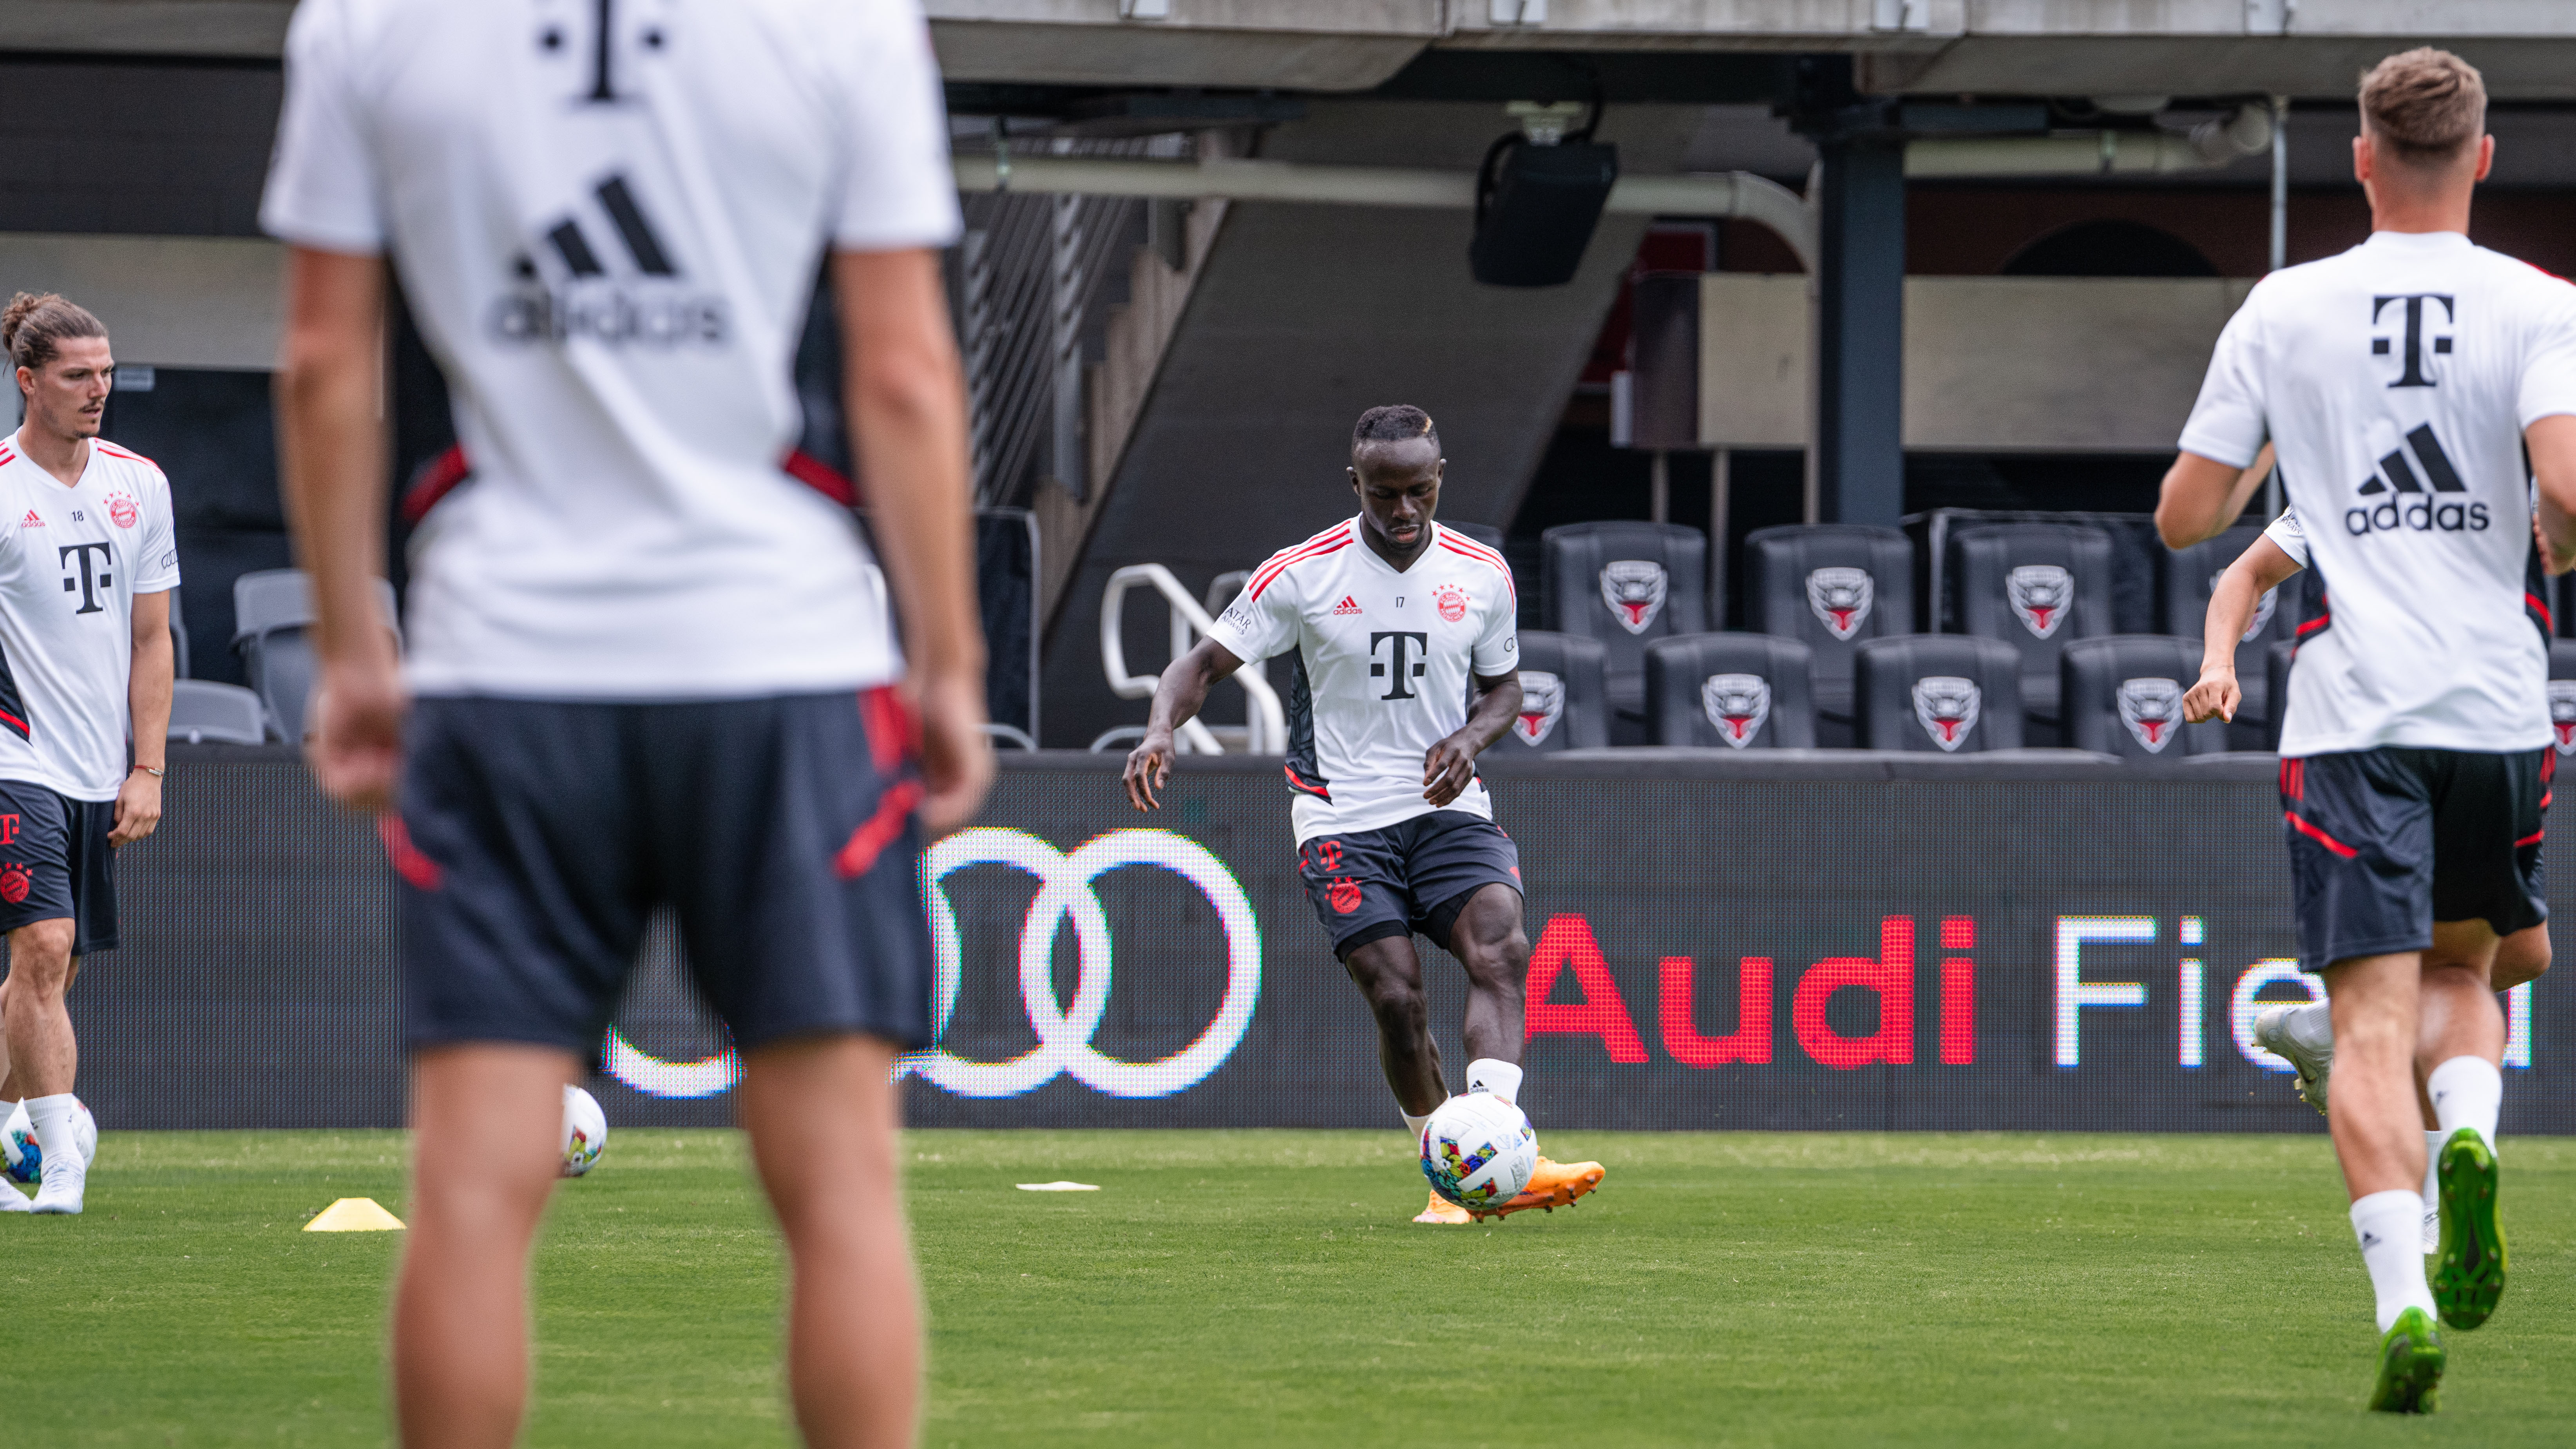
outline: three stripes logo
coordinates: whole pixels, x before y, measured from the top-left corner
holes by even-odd
[[[2348,532],[2355,536],[2404,530],[2418,533],[2484,531],[2492,525],[2488,504],[2465,498],[2468,488],[2429,422],[2407,432],[2404,447],[2392,449],[2378,460],[2378,467],[2356,490],[2364,501],[2348,508],[2344,517]]]
[[[721,347],[730,340],[729,309],[722,295],[689,291],[672,250],[650,219],[627,176],[612,173],[595,186],[584,204],[543,229],[533,245],[512,258],[514,289],[494,303],[489,322],[495,338],[509,343],[563,343],[577,339],[618,347]]]

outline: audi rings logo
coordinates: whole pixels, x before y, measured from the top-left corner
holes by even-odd
[[[949,837],[925,852],[923,890],[935,952],[934,1038],[944,1035],[957,1004],[963,963],[958,926],[943,880],[971,864],[998,864],[1020,870],[1041,882],[1023,923],[1017,953],[1018,982],[1038,1045],[1015,1057],[993,1063],[960,1058],[939,1045],[908,1057],[901,1067],[960,1097],[996,1098],[1020,1095],[1066,1074],[1106,1095],[1123,1098],[1160,1098],[1193,1087],[1221,1066],[1242,1041],[1260,994],[1262,949],[1256,916],[1242,887],[1216,856],[1184,836],[1157,829],[1124,829],[1104,834],[1067,853],[1019,830],[981,827]],[[1126,866],[1154,867],[1178,875],[1205,894],[1221,922],[1226,941],[1226,989],[1213,1020],[1191,1044],[1161,1060],[1133,1062],[1105,1055],[1091,1043],[1106,1011],[1113,978],[1113,945],[1107,918],[1091,884],[1106,872]],[[1071,1005],[1058,1002],[1052,957],[1059,924],[1071,921],[1079,965]]]

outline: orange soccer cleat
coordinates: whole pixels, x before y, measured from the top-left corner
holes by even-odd
[[[1532,1209],[1552,1210],[1559,1206],[1571,1206],[1598,1187],[1604,1176],[1604,1170],[1598,1162],[1558,1164],[1541,1155],[1526,1189],[1503,1205],[1475,1214],[1478,1218],[1503,1216]]]
[[[1467,1225],[1473,1221],[1473,1217],[1467,1209],[1449,1202],[1433,1192],[1424,1211],[1412,1219],[1414,1223],[1452,1225]]]

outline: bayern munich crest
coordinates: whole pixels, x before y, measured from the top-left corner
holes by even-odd
[[[1854,567],[1827,567],[1814,570],[1807,576],[1806,591],[1810,609],[1838,641],[1849,641],[1857,635],[1868,618],[1874,603],[1874,578],[1865,570]]]
[[[1549,672],[1524,669],[1518,673],[1523,695],[1519,712],[1513,721],[1512,729],[1525,743],[1533,747],[1540,746],[1553,730],[1562,715],[1565,694],[1563,680]]]
[[[1607,563],[1599,575],[1599,586],[1605,603],[1624,629],[1633,635],[1641,635],[1650,628],[1664,606],[1668,591],[1668,575],[1662,564],[1653,561],[1623,560]]]
[[[2554,680],[2547,681],[2546,692],[2555,748],[2561,756],[2576,755],[2576,680]]]
[[[2135,678],[2122,681],[2117,692],[2117,705],[2122,722],[2139,744],[2151,753],[2160,753],[2172,742],[2183,721],[2182,703],[2185,689],[2171,678]]]
[[[1464,589],[1454,585],[1440,585],[1434,592],[1435,610],[1443,621],[1454,623],[1464,619],[1471,600]]]
[[[2072,606],[2073,582],[2071,573],[2063,567],[2043,564],[2022,566],[2010,570],[2006,580],[2007,598],[2014,612],[2034,636],[2042,639],[2051,638],[2063,624]]]
[[[1981,690],[1972,680],[1953,676],[1926,676],[1915,681],[1912,693],[1916,717],[1936,745],[1944,752],[1955,752],[1963,745],[1979,719],[1981,707]]]
[[[1757,675],[1732,673],[1708,676],[1700,692],[1703,708],[1723,743],[1741,750],[1751,743],[1765,722],[1771,703],[1771,690],[1766,680]]]

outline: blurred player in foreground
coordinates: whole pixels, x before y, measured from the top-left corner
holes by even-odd
[[[1156,809],[1175,760],[1174,731],[1202,709],[1209,689],[1248,661],[1290,655],[1287,764],[1300,867],[1314,910],[1378,1022],[1383,1069],[1417,1149],[1427,1120],[1448,1094],[1427,1017],[1421,965],[1411,938],[1418,931],[1451,950],[1468,975],[1465,1087],[1518,1103],[1528,956],[1517,848],[1498,826],[1474,760],[1508,730],[1520,705],[1514,585],[1501,555],[1433,522],[1445,463],[1432,419],[1415,407],[1370,408],[1355,426],[1349,474],[1361,513],[1267,560],[1202,641],[1166,668],[1155,693],[1146,735],[1126,761],[1125,788],[1136,809]],[[1542,1157],[1526,1190],[1486,1216],[1573,1204],[1602,1180],[1598,1163],[1556,1164]],[[1416,1222],[1467,1223],[1471,1213],[1434,1195]]]
[[[24,422],[0,447],[0,927],[9,937],[9,973],[0,995],[5,1031],[0,1094],[24,1101],[43,1156],[40,1189],[32,1202],[0,1182],[0,1212],[81,1213],[88,1165],[76,1146],[76,1042],[64,998],[84,955],[119,944],[112,850],[152,834],[159,820],[174,657],[167,592],[180,584],[169,482],[155,464],[98,437],[115,367],[107,331],[94,315],[59,296],[19,293],[0,314],[0,335],[24,408]]]
[[[2254,619],[2261,597],[2307,566],[2307,544],[2294,513],[2286,510],[2223,574],[2209,601],[2202,677],[2185,698],[2185,711],[2190,721],[2233,720],[2242,696],[2234,667],[2234,648]],[[2256,1041],[2293,1065],[2299,1094],[2324,1115],[2327,1111],[2333,1048],[2330,1001],[2267,1006],[2254,1021]],[[2422,1248],[2428,1254],[2439,1250],[2438,1161],[2445,1137],[2425,1079],[2448,1026],[2444,1016],[2428,1004],[2419,1021],[2420,1048],[2415,1065],[2418,1106],[2426,1137]],[[2489,985],[2500,994],[2545,974],[2552,956],[2545,922],[2509,934],[2497,941]],[[2473,952],[2475,936],[2458,923],[2436,922],[2427,969],[2465,969],[2463,938]],[[2541,758],[2542,810],[2548,806],[2556,759],[2554,747]],[[2533,881],[2540,881],[2540,843],[2533,844]]]
[[[2281,789],[2303,964],[2326,980],[2336,1052],[2329,1118],[2382,1335],[2371,1409],[2431,1412],[2448,1354],[2434,1321],[2470,1330],[2494,1312],[2506,1282],[2495,1145],[2504,1026],[2490,977],[2500,941],[2545,920],[2538,873],[2548,743],[2545,627],[2531,619],[2526,586],[2535,530],[2554,570],[2576,550],[2576,288],[2467,240],[2471,194],[2493,161],[2480,76],[2457,57],[2427,48],[2389,57],[2362,78],[2355,170],[2372,207],[2374,232],[2361,247],[2264,278],[2223,332],[2157,509],[2165,542],[2180,547],[2218,534],[2242,511],[2252,486],[2240,473],[2267,439],[2276,445],[2292,511],[2332,612],[2306,628],[2283,708]],[[2444,1137],[2437,1159],[2441,1249],[2428,1285],[2421,1247],[2425,1159],[2414,1077],[2419,1062]],[[2191,706],[2202,718],[2233,683],[2222,677]]]
[[[517,1432],[527,1385],[527,1254],[558,1168],[562,1089],[599,1044],[651,909],[674,908],[693,975],[742,1053],[738,1110],[789,1249],[788,1383],[799,1428],[813,1445],[903,1445],[915,1435],[921,1328],[895,1166],[894,1055],[928,1040],[931,955],[916,877],[920,842],[969,818],[989,783],[960,375],[935,255],[959,225],[937,74],[912,0],[747,0],[719,8],[531,7],[517,0],[305,0],[291,25],[282,129],[262,219],[290,247],[288,328],[278,382],[286,499],[316,594],[320,682],[310,759],[325,791],[380,818],[402,886],[402,959],[415,1149],[409,1236],[392,1316],[394,1400],[407,1445],[506,1445]],[[450,389],[470,477],[431,510],[415,536],[404,669],[370,614],[385,525],[385,442],[378,404],[389,255]],[[906,638],[898,656],[849,501],[782,471],[800,426],[788,361],[826,264],[841,323],[848,424]]]

